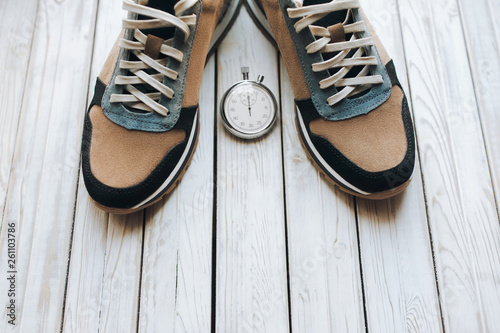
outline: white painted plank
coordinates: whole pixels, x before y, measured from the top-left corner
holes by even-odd
[[[64,311],[63,327],[65,332],[97,332],[99,327],[99,314],[103,288],[106,252],[108,232],[108,214],[96,207],[90,199],[80,174],[72,244],[66,296]],[[91,69],[89,78],[88,103],[92,98],[96,79],[121,29],[121,18],[125,12],[121,9],[122,4],[122,0],[99,1]],[[81,114],[83,115],[86,109],[82,107]]]
[[[80,191],[78,199],[87,205],[79,204],[77,213],[80,221],[75,227],[70,270],[64,320],[64,332],[135,332],[137,327],[137,319],[139,300],[140,271],[142,254],[143,212],[123,216],[109,215],[98,209],[87,198],[87,192]]]
[[[434,249],[444,329],[451,332],[468,332],[497,331],[500,324],[498,313],[500,306],[500,230],[486,154],[476,105],[470,106],[470,101],[474,101],[474,92],[461,23],[456,2],[438,1],[400,2],[404,43],[406,52],[420,152],[428,211]]]
[[[490,0],[468,1],[458,0],[464,29],[476,96],[464,102],[468,112],[475,112],[477,100],[479,108],[492,177],[496,195],[497,205],[500,197],[500,135],[500,114],[497,109],[500,104],[500,62],[500,24],[498,18],[500,11],[500,2]]]
[[[249,142],[237,139],[227,132],[218,120],[217,164],[217,188],[216,303],[216,331],[221,332],[288,332],[287,272],[286,266],[283,193],[280,134],[280,127],[275,128],[266,138]],[[255,79],[259,73],[264,75],[266,85],[278,96],[278,75],[277,52],[253,23],[246,10],[242,9],[234,25],[219,48],[218,77],[218,97],[219,101],[224,91],[237,81],[241,80],[240,68],[247,65],[250,69],[250,78]]]
[[[100,309],[99,332],[137,332],[137,318],[139,302],[140,274],[142,255],[142,245],[144,225],[143,220],[144,210],[130,215],[110,215],[107,240],[105,266]]]
[[[97,332],[99,324],[99,313],[102,295],[108,223],[108,214],[96,207],[91,201],[85,188],[82,176],[80,176],[72,244],[66,296],[64,307],[63,332]]]
[[[140,315],[139,332],[210,332],[211,324],[212,240],[214,188],[213,184],[214,134],[215,70],[217,66],[213,55],[208,62],[204,72],[200,95],[200,132],[199,141],[190,166],[177,188],[160,202],[147,211],[142,278]]]
[[[391,199],[379,201],[357,200],[360,246],[362,262],[368,332],[441,332],[442,326],[432,253],[418,156],[412,183],[403,194]],[[397,1],[393,0],[362,1],[364,10],[396,66],[400,81],[409,99],[408,79],[406,74],[405,59]]]
[[[309,159],[301,143],[297,132],[293,92],[283,64],[282,64],[281,87],[285,184],[286,192],[288,248],[290,271],[290,304],[293,330],[300,332],[365,332],[363,301],[354,204],[353,198],[329,183],[317,170]]]
[[[65,1],[41,0],[29,68],[14,159],[5,212],[5,221],[17,223],[17,290],[16,299],[18,315],[18,326],[12,327],[2,320],[0,331],[52,332],[60,330],[63,299],[65,287],[69,247],[78,174],[82,118],[87,96],[87,81],[90,63],[97,1]],[[0,279],[1,290],[5,290],[5,279]],[[6,257],[4,249],[0,256],[3,264]],[[6,294],[2,292],[3,301]]]
[[[0,223],[2,219],[9,177],[11,170],[11,163],[13,155],[23,94],[25,85],[28,62],[30,55],[38,5],[38,0],[19,1],[13,0],[9,0],[0,2],[0,38],[3,42],[3,58],[0,64],[0,73],[3,83],[0,92]]]
[[[358,199],[359,236],[362,261],[368,330],[375,332],[426,332],[433,333],[442,331],[441,316],[436,284],[423,195],[421,185],[419,169],[414,180],[404,193],[392,199],[377,201]]]

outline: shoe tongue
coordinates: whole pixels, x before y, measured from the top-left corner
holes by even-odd
[[[350,34],[345,35],[344,29],[342,24],[346,19],[347,14],[347,10],[340,10],[342,11],[333,12],[329,14],[323,18],[315,22],[314,25],[318,26],[322,26],[328,29],[331,35],[331,42],[333,43],[344,42],[350,38]],[[331,2],[331,0],[303,0],[303,6],[317,5]],[[362,68],[362,66],[354,66],[345,77],[347,78],[356,76]],[[323,53],[322,56],[324,60],[330,59],[339,53],[335,52],[333,53]],[[352,49],[346,58],[351,58],[356,51],[356,49]],[[330,75],[337,73],[340,68],[334,69],[329,69]],[[296,2],[301,0],[295,0]],[[341,91],[343,88],[340,88]]]
[[[320,25],[318,26],[328,27],[334,25],[338,23],[342,23],[345,19],[347,11],[343,10],[341,11],[331,13],[320,20],[314,23],[314,25]],[[304,8],[306,6],[322,4],[331,2],[331,0],[302,0],[303,4]],[[296,2],[301,0],[295,0]]]
[[[147,6],[153,8],[161,10],[169,13],[175,15],[174,9],[174,5],[179,1],[177,0],[140,0],[139,3]]]
[[[140,0],[139,3],[147,6],[153,8],[175,15],[174,7],[178,0]],[[140,30],[146,35],[150,34],[165,40],[169,39],[173,37],[175,32],[175,28],[171,27],[171,28],[146,29]],[[140,15],[138,19],[143,20],[152,19],[146,16]]]
[[[331,2],[331,0],[303,0],[300,2],[303,2],[303,6],[306,6],[319,4]],[[296,2],[301,0],[295,0]]]
[[[163,56],[159,54],[159,49],[164,40],[170,39],[174,37],[176,31],[176,27],[166,27],[168,28],[141,29],[141,32],[148,36],[145,52],[147,54],[154,59]],[[177,0],[139,0],[138,3],[142,5],[175,15],[174,5],[179,1]],[[149,93],[156,92],[156,90],[147,84],[137,84],[133,86],[144,93]],[[140,20],[148,20],[153,18],[143,15],[139,15],[137,19]],[[129,110],[137,113],[146,113],[144,111],[129,107]],[[145,72],[151,75],[158,73],[154,70],[150,69],[146,69]],[[132,54],[130,60],[134,61],[138,60],[135,55]],[[130,71],[127,75],[131,76],[133,75]],[[155,49],[152,52],[150,48]]]

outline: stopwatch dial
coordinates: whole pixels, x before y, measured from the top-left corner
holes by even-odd
[[[224,107],[227,120],[233,128],[243,133],[250,134],[254,134],[259,132],[266,128],[273,122],[275,109],[273,100],[268,91],[254,83],[249,83],[237,86],[230,91],[226,99]]]

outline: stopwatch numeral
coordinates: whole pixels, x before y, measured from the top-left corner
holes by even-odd
[[[267,114],[263,114],[262,118],[263,117],[264,118],[268,118],[268,115]]]
[[[246,124],[244,122],[240,122],[240,126],[244,126]]]
[[[253,128],[254,126],[254,124],[250,124],[249,127]]]
[[[229,108],[231,109],[229,110],[234,112],[235,110],[235,108]],[[266,106],[266,108],[267,108],[267,107]]]
[[[240,117],[236,116],[232,118],[235,120],[238,120],[239,118]]]
[[[261,121],[257,121],[257,124],[258,126],[263,124],[262,123]]]

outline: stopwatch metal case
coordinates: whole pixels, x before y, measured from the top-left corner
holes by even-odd
[[[269,133],[272,129],[277,121],[278,115],[277,101],[274,95],[268,87],[262,84],[264,77],[260,76],[257,81],[248,80],[248,68],[244,67],[242,70],[244,80],[235,83],[225,92],[222,98],[220,105],[220,113],[222,118],[222,122],[225,128],[232,134],[240,138],[245,139],[253,139],[261,137]],[[241,85],[253,85],[259,88],[264,90],[269,96],[272,103],[273,109],[272,121],[271,121],[264,127],[257,132],[253,133],[247,133],[239,130],[233,127],[227,118],[225,110],[226,99],[234,89]]]

